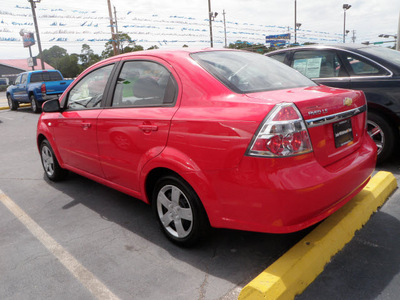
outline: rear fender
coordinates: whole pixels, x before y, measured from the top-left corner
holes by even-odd
[[[162,168],[173,171],[183,178],[194,190],[199,197],[207,213],[211,226],[218,210],[219,212],[218,204],[215,192],[211,189],[211,185],[208,179],[193,160],[186,154],[174,148],[166,147],[161,154],[149,161],[142,169],[140,175],[140,180],[141,194],[144,195],[143,200],[149,204],[151,201],[146,192],[146,181],[148,176],[151,171],[158,168]]]

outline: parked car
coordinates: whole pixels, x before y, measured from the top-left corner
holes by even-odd
[[[378,161],[382,162],[393,154],[400,139],[399,131],[400,121],[400,52],[383,47],[349,44],[329,45],[314,45],[283,49],[265,54],[292,67],[318,83],[334,87],[362,90],[366,97],[368,105],[368,132],[375,142],[378,148]]]
[[[11,110],[15,110],[19,107],[19,103],[30,103],[33,112],[37,113],[41,111],[41,107],[44,101],[60,96],[70,84],[73,80],[65,80],[62,75],[58,70],[39,70],[35,71],[25,72],[18,75],[15,81],[15,83],[7,88],[6,95],[8,100],[8,104]]]
[[[366,101],[362,92],[319,86],[293,69],[262,55],[233,50],[171,51],[154,50],[124,54],[99,62],[82,73],[58,100],[50,100],[45,103],[37,127],[37,142],[45,173],[50,180],[62,180],[69,170],[130,195],[152,205],[161,227],[168,238],[182,246],[193,243],[205,234],[209,226],[262,232],[283,233],[298,231],[322,220],[344,205],[368,183],[376,162],[376,146],[366,131]]]

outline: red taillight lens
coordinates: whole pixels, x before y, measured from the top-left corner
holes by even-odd
[[[42,94],[46,94],[46,86],[44,82],[41,86],[41,92]]]
[[[292,156],[307,153],[312,151],[311,143],[305,123],[300,113],[295,105],[291,103],[283,103],[275,106],[269,114],[262,124],[258,133],[255,137],[246,155],[257,156],[275,157]]]

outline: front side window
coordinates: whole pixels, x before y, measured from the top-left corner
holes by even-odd
[[[114,65],[109,65],[97,69],[88,74],[77,83],[69,92],[67,102],[67,109],[86,109],[99,107],[102,100],[103,95],[107,82],[109,78]]]
[[[15,83],[16,84],[20,84],[21,79],[21,75],[20,75],[16,78]]]
[[[347,77],[349,76],[343,65],[341,63],[337,55],[334,51],[314,50],[308,51],[299,51],[295,52],[293,58],[292,67],[297,70],[304,75],[310,78],[324,78],[343,77]]]
[[[353,75],[358,76],[373,76],[390,75],[387,71],[371,62],[367,60],[351,54],[346,54],[346,59],[348,63],[353,74]]]
[[[176,96],[176,83],[171,73],[162,65],[154,62],[146,61],[130,61],[125,62],[119,75],[113,98],[112,107],[130,107],[153,106],[169,106],[174,103]]]
[[[21,78],[21,84],[25,84],[27,80],[27,74],[23,74]]]

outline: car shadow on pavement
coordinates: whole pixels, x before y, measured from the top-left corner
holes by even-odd
[[[379,298],[386,299],[394,299],[398,297],[400,289],[398,283],[398,279],[392,282],[395,276],[399,276],[400,266],[400,257],[399,253],[400,245],[400,240],[398,237],[400,230],[400,220],[387,213],[381,211],[374,214],[370,220],[362,230],[358,231],[352,241],[337,255],[333,259],[326,267],[324,271],[301,295],[296,297],[296,300],[305,299],[323,299],[327,300],[334,299],[362,299],[366,300]],[[395,207],[397,210],[397,216],[400,216],[400,209],[398,203]]]
[[[267,234],[221,229],[212,229],[209,237],[193,248],[180,248],[169,241],[162,233],[150,206],[141,201],[73,173],[69,173],[67,180],[56,183],[50,182],[45,178],[47,182],[55,188],[68,196],[72,201],[64,204],[62,208],[68,210],[78,205],[83,205],[100,215],[104,219],[120,226],[168,252],[174,259],[182,261],[206,273],[226,280],[240,286],[245,284],[256,276],[308,233],[311,229],[304,230],[300,232],[289,234]],[[141,246],[133,243],[125,244],[123,251],[128,252],[138,251]]]

